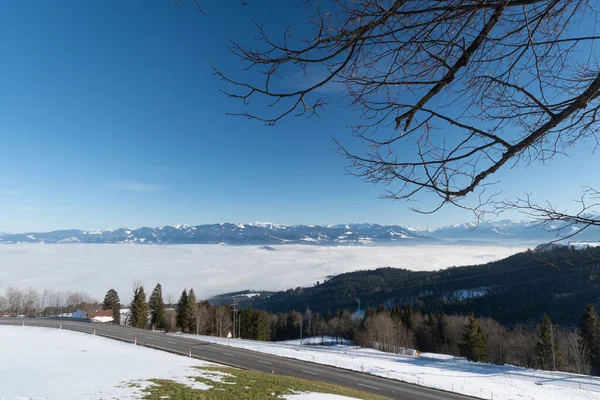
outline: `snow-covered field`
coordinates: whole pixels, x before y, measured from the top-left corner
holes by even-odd
[[[118,291],[123,302],[130,301],[131,286],[134,281],[141,280],[150,290],[157,282],[161,283],[165,295],[172,294],[175,301],[184,287],[194,287],[198,297],[205,298],[218,294],[242,289],[282,290],[299,286],[310,286],[328,276],[361,269],[371,269],[390,266],[418,270],[433,270],[457,265],[478,264],[503,258],[525,249],[521,247],[434,245],[345,247],[328,247],[295,245],[271,246],[276,251],[269,251],[259,246],[181,245],[142,246],[138,245],[92,245],[80,244],[58,245],[30,244],[2,244],[0,248],[0,293],[4,291],[9,282],[12,287],[25,288],[83,291],[101,300],[110,287]],[[92,273],[95,279],[89,279]]]
[[[63,330],[2,325],[0,329],[0,400],[35,400],[48,399],[73,400],[90,399],[140,399],[140,389],[128,384],[135,383],[143,387],[149,384],[147,379],[169,379],[197,389],[209,389],[207,385],[191,380],[188,376],[202,376],[212,380],[220,378],[213,371],[209,374],[192,367],[199,366],[217,365],[100,337]]]
[[[600,400],[600,378],[559,372],[550,372],[511,366],[501,366],[479,363],[471,363],[461,358],[437,354],[425,353],[419,357],[403,356],[345,345],[332,346],[300,345],[298,341],[281,342],[275,343],[191,335],[183,336],[250,350],[368,373],[415,384],[486,399],[502,400],[531,399],[582,400]]]
[[[210,371],[193,368],[199,366],[216,366],[218,365],[96,336],[69,331],[44,328],[1,325],[0,330],[0,400],[60,400],[141,399],[141,389],[150,385],[148,379],[168,379],[199,390],[210,389],[209,385],[198,382],[190,378],[195,376],[218,382],[227,374],[217,371]],[[357,400],[347,397],[316,393],[298,393],[279,397],[290,400]]]

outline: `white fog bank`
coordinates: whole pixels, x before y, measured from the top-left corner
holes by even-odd
[[[363,269],[372,269],[389,266],[414,270],[434,270],[453,266],[479,264],[504,258],[517,252],[524,251],[526,247],[434,245],[396,246],[332,247],[293,245],[273,246],[268,250],[259,246],[181,245],[146,246],[119,244],[90,245],[86,244],[53,245],[34,244],[0,244],[0,293],[8,287],[83,291],[101,300],[108,289],[113,288],[119,292],[122,302],[130,301],[133,281],[141,281],[149,293],[157,282],[161,283],[165,297],[171,293],[176,301],[183,288],[193,287],[199,298],[207,298],[217,294],[244,289],[267,290],[281,290],[303,286],[310,286],[328,276]]]

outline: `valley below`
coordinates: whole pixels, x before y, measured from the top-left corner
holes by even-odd
[[[134,282],[140,281],[149,287],[160,281],[166,295],[171,295],[174,302],[183,289],[193,287],[200,298],[206,298],[223,293],[247,289],[275,291],[302,286],[311,286],[341,273],[385,267],[403,268],[415,271],[430,271],[455,266],[482,264],[505,258],[528,248],[522,245],[468,245],[446,244],[378,246],[329,246],[281,245],[266,246],[180,245],[143,246],[131,244],[2,244],[0,248],[0,292],[9,287],[81,291],[100,299],[110,287],[123,294],[122,300],[126,301]]]

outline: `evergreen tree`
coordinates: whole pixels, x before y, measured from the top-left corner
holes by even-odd
[[[587,352],[592,368],[592,374],[596,375],[600,374],[600,321],[597,312],[592,304],[589,304],[582,315],[580,321],[580,327],[579,332],[583,343]]]
[[[535,350],[538,361],[541,368],[547,370],[553,370],[555,362],[557,370],[558,369],[562,368],[564,364],[561,347],[559,341],[552,338],[551,321],[547,315],[544,315],[543,321],[539,329],[538,336],[538,341],[536,344]]]
[[[196,325],[197,318],[197,314],[198,306],[196,296],[192,287],[189,291],[187,298],[185,310],[187,317],[186,316],[188,327],[189,333],[197,333],[197,323]]]
[[[145,329],[147,324],[148,320],[149,307],[146,301],[146,297],[143,286],[135,286],[134,292],[134,296],[131,307],[131,316],[132,326],[136,328]]]
[[[157,284],[152,293],[149,299],[149,305],[151,313],[151,324],[157,329],[165,329],[167,324],[166,321],[165,306],[162,293],[162,288],[160,284]]]
[[[438,329],[437,325],[436,320],[432,314],[430,313],[419,328],[416,336],[418,348],[425,352],[435,352],[439,351],[438,344],[439,344],[438,335]]]
[[[249,339],[255,339],[255,327],[253,326],[254,320],[254,311],[250,305],[248,308],[244,308],[239,311],[238,315],[238,319],[237,323],[239,324],[240,328],[240,338]]]
[[[112,310],[113,316],[113,323],[119,325],[120,323],[120,300],[118,294],[114,289],[110,289],[105,296],[103,303],[103,310]]]
[[[408,305],[402,314],[402,322],[406,328],[410,331],[413,331],[415,327],[414,316],[414,312],[411,306],[409,305]]]
[[[395,322],[403,319],[403,312],[400,306],[398,305],[394,305],[396,306],[393,306],[390,312],[390,314],[391,316],[394,321]]]
[[[187,312],[188,296],[187,291],[188,290],[184,289],[179,299],[178,303],[176,307],[176,326],[180,328],[183,333],[189,325],[188,317]]]
[[[269,328],[267,320],[267,313],[262,310],[255,310],[256,320],[256,334],[255,339],[258,340],[265,341],[269,340]]]
[[[461,355],[465,357],[470,361],[476,362],[488,360],[487,345],[487,338],[473,314],[471,314],[463,329],[462,342],[458,345]]]
[[[447,320],[444,314],[440,313],[435,314],[436,332],[435,339],[436,337],[436,348],[438,352],[448,343],[449,339],[448,329],[449,331]]]

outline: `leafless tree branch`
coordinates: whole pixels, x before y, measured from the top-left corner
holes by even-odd
[[[519,164],[535,162],[547,163],[558,154],[567,154],[575,144],[597,142],[600,83],[600,67],[594,51],[598,37],[594,31],[599,17],[593,0],[335,0],[325,5],[313,0],[305,3],[309,18],[304,34],[296,37],[288,27],[277,41],[257,22],[258,37],[248,45],[233,41],[230,50],[246,64],[244,79],[234,78],[214,66],[214,72],[224,83],[223,93],[232,98],[242,100],[245,110],[235,114],[273,125],[289,115],[320,116],[326,105],[328,96],[344,94],[349,106],[359,112],[359,122],[348,122],[354,137],[364,144],[362,152],[349,144],[349,139],[334,138],[340,153],[349,160],[348,172],[367,181],[391,186],[384,197],[417,201],[423,193],[433,193],[440,199],[436,207],[419,212],[434,212],[446,205],[468,208],[480,220],[486,213],[516,210],[542,222],[561,222],[581,230],[599,223],[596,203],[588,203],[597,192],[587,190],[581,212],[559,211],[549,205],[536,205],[527,198],[515,201],[497,202],[498,192],[486,192],[496,172]],[[290,76],[305,79],[299,84],[289,85]],[[252,100],[267,99],[266,109]],[[338,92],[328,95],[327,87],[334,88]]]

